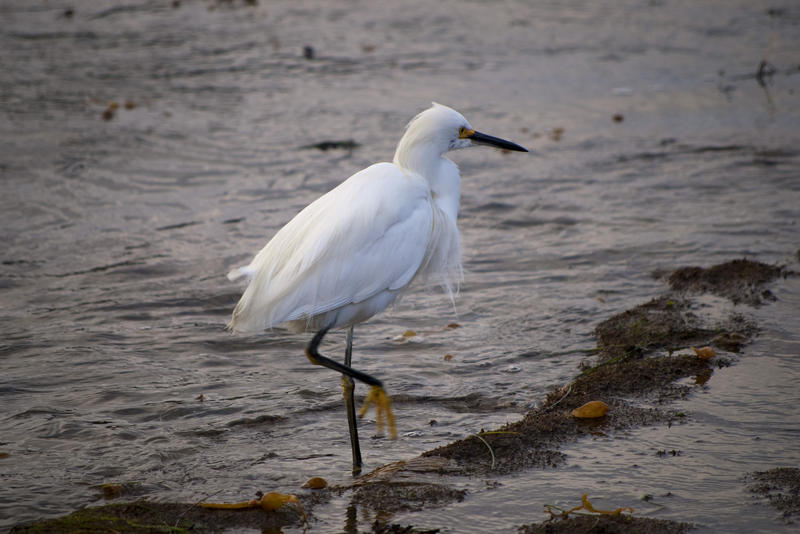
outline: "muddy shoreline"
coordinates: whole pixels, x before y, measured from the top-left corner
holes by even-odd
[[[376,519],[371,532],[434,532],[392,522],[396,513],[442,507],[469,497],[467,491],[457,486],[462,477],[491,477],[530,469],[557,468],[566,462],[561,447],[598,433],[609,434],[645,425],[679,424],[692,416],[670,408],[670,402],[690,395],[719,368],[732,365],[746,355],[745,345],[758,333],[758,326],[737,313],[712,324],[695,314],[693,298],[708,293],[754,306],[767,305],[775,298],[767,285],[778,278],[797,275],[788,269],[741,258],[707,268],[688,267],[657,274],[670,288],[652,300],[609,318],[596,326],[596,355],[569,384],[555,386],[547,398],[518,421],[490,431],[483,431],[427,452],[415,458],[382,466],[346,485],[300,490],[296,493],[308,518],[307,527],[314,529],[314,507],[338,497],[349,495],[351,507],[370,510]],[[289,503],[272,512],[253,507],[245,510],[208,510],[195,503],[153,503],[123,484],[103,489],[108,500],[136,500],[83,509],[60,518],[19,525],[11,533],[56,532],[221,532],[228,528],[274,529],[304,525],[302,509]],[[623,511],[596,512],[584,510],[552,512],[549,521],[518,526],[521,533],[558,532],[619,532],[676,533],[690,531],[691,524],[643,517]],[[749,474],[742,483],[781,513],[782,520],[790,522],[800,513],[800,470],[777,465],[773,470]],[[603,401],[609,409],[602,417],[577,418],[572,411],[591,401]],[[359,532],[355,521],[352,532]]]

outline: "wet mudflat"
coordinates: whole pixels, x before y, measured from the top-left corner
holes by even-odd
[[[556,388],[538,408],[529,411],[520,421],[469,436],[410,459],[382,466],[347,485],[329,488],[323,479],[301,497],[290,498],[306,503],[288,513],[285,503],[267,511],[255,506],[239,510],[209,510],[204,503],[162,503],[143,501],[92,508],[58,519],[15,528],[11,532],[101,532],[112,531],[221,532],[234,528],[269,529],[309,524],[305,509],[312,509],[329,502],[332,494],[349,495],[350,505],[371,511],[375,517],[371,532],[440,532],[391,522],[397,513],[433,509],[464,500],[469,491],[458,488],[458,477],[496,477],[523,470],[557,467],[567,461],[560,445],[596,435],[609,435],[639,426],[680,423],[688,415],[669,408],[669,401],[688,397],[709,380],[715,369],[731,366],[742,346],[751,342],[758,326],[744,323],[734,315],[711,326],[687,309],[692,308],[691,296],[708,292],[723,293],[734,303],[755,295],[773,295],[765,285],[779,277],[800,276],[787,268],[741,259],[706,268],[682,268],[668,274],[672,290],[656,299],[607,319],[596,328],[598,340],[596,365],[589,367],[570,383]],[[634,517],[635,509],[623,506],[614,510],[598,510],[582,495],[583,505],[566,510],[546,504],[550,518],[545,522],[520,526],[519,533],[597,532],[670,534],[687,532],[694,526],[690,523]],[[798,470],[792,467],[748,474],[750,492],[765,495],[789,525],[798,511]],[[129,488],[105,486],[106,498],[124,497]],[[604,408],[598,413],[581,411],[595,403]],[[680,456],[680,451],[657,451],[657,456]],[[676,384],[683,378],[693,378],[693,384]],[[717,351],[729,353],[732,359],[717,355]],[[672,355],[689,348],[689,354]],[[666,349],[669,355],[656,355]],[[642,398],[652,406],[641,405]],[[704,346],[697,350],[691,343]]]
[[[800,213],[800,69],[797,61],[799,13],[792,2],[652,2],[494,3],[472,2],[349,3],[206,1],[59,2],[4,1],[0,34],[0,209],[3,255],[0,265],[0,530],[98,505],[143,499],[159,526],[192,517],[195,502],[247,502],[260,491],[297,494],[317,531],[515,532],[549,519],[543,507],[574,508],[585,493],[597,509],[635,508],[634,518],[693,524],[699,532],[791,532],[797,517],[769,504],[791,489],[751,492],[753,474],[796,468],[800,288],[795,277]],[[513,140],[535,151],[524,160],[485,150],[452,154],[463,175],[461,221],[466,277],[455,307],[438,293],[419,290],[356,331],[355,366],[383,380],[394,400],[400,439],[369,439],[375,421],[362,421],[366,470],[389,466],[355,481],[349,474],[349,449],[337,376],[309,366],[301,351],[309,339],[279,330],[260,336],[233,337],[222,330],[241,289],[223,275],[247,259],[300,208],[370,162],[390,159],[405,122],[432,100],[454,106],[478,128]],[[271,519],[258,510],[242,511],[256,530],[284,523],[284,533],[304,530],[291,503]],[[611,409],[601,422],[576,422],[569,411],[601,394]],[[228,526],[227,512],[205,511],[203,525]],[[343,352],[344,336],[332,334],[323,349],[332,356]],[[312,475],[330,481],[324,491],[299,488]],[[737,293],[740,267],[754,267],[756,275]],[[718,355],[704,362],[691,349],[709,345]],[[123,504],[132,520],[140,505]],[[575,513],[563,521],[588,521]]]

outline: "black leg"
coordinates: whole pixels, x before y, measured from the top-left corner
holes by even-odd
[[[348,365],[343,365],[340,363],[324,356],[317,351],[323,338],[328,331],[327,327],[316,333],[306,349],[306,357],[315,365],[319,365],[355,379],[368,385],[383,388],[383,382],[364,373],[357,371]]]
[[[342,376],[342,386],[346,409],[351,442],[353,462],[353,472],[358,473],[361,471],[362,461],[358,436],[356,416],[355,412],[354,393],[355,384],[352,378],[348,376]],[[352,348],[354,327],[352,325],[348,331],[345,355],[345,366],[350,367],[351,365]]]
[[[306,355],[313,364],[323,366],[369,385],[383,388],[382,382],[365,373],[353,369],[349,366],[341,364],[319,354],[318,349],[324,336],[329,329],[324,327],[313,337],[306,350]]]
[[[321,330],[313,337],[306,350],[306,355],[313,364],[326,367],[342,374],[342,385],[348,421],[353,459],[353,472],[357,473],[361,471],[362,461],[358,436],[354,400],[354,379],[358,380],[374,387],[382,388],[382,382],[362,372],[352,369],[351,364],[353,333],[352,325],[348,331],[344,365],[319,354],[318,348],[328,330],[327,328]]]

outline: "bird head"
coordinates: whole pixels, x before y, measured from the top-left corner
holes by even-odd
[[[416,159],[421,156],[428,158],[438,158],[448,151],[476,145],[486,145],[508,150],[527,152],[527,150],[519,145],[499,138],[476,131],[470,124],[463,115],[451,108],[434,102],[431,107],[423,111],[410,121],[398,146],[395,156],[395,162],[403,163]]]

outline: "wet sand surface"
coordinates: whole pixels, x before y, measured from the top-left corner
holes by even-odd
[[[693,523],[699,532],[791,532],[797,519],[751,488],[754,474],[799,467],[798,378],[800,287],[796,272],[800,202],[799,11],[793,3],[707,2],[438,3],[184,2],[3,2],[0,81],[0,211],[2,219],[0,382],[0,527],[61,516],[80,508],[128,499],[160,503],[237,502],[269,490],[298,494],[318,532],[414,528],[450,532],[513,531],[546,520],[545,504],[571,509],[585,492],[598,509],[635,508],[634,517]],[[307,337],[278,330],[261,336],[232,336],[222,330],[241,289],[223,276],[242,263],[303,206],[370,162],[390,159],[405,123],[432,100],[454,106],[481,130],[513,140],[535,151],[527,157],[479,149],[452,154],[463,174],[461,220],[466,278],[455,308],[438,292],[413,291],[394,309],[356,329],[355,366],[384,380],[395,401],[399,440],[369,439],[375,421],[361,422],[366,469],[435,457],[455,461],[462,473],[428,474],[445,493],[397,496],[392,510],[359,502],[371,478],[353,480],[338,376],[310,366],[302,353]],[[647,372],[650,359],[679,379],[642,397],[623,391],[603,400],[612,407],[600,430],[556,416],[591,392],[588,380],[616,370]],[[531,441],[566,425],[576,434],[526,457],[520,436],[480,432],[531,424]],[[779,270],[731,294],[731,272],[708,269],[745,258]],[[631,321],[630,311],[671,321],[665,333]],[[703,368],[689,347],[703,340],[720,353]],[[286,505],[284,532],[302,532],[296,511]],[[313,475],[330,481],[327,491],[299,489]],[[344,335],[325,340],[327,354],[343,353]],[[103,484],[128,488],[111,501],[104,500]],[[687,323],[696,326],[677,341],[667,335]],[[647,344],[622,338],[632,331],[649,333]],[[621,412],[642,418],[635,425],[616,424]]]

